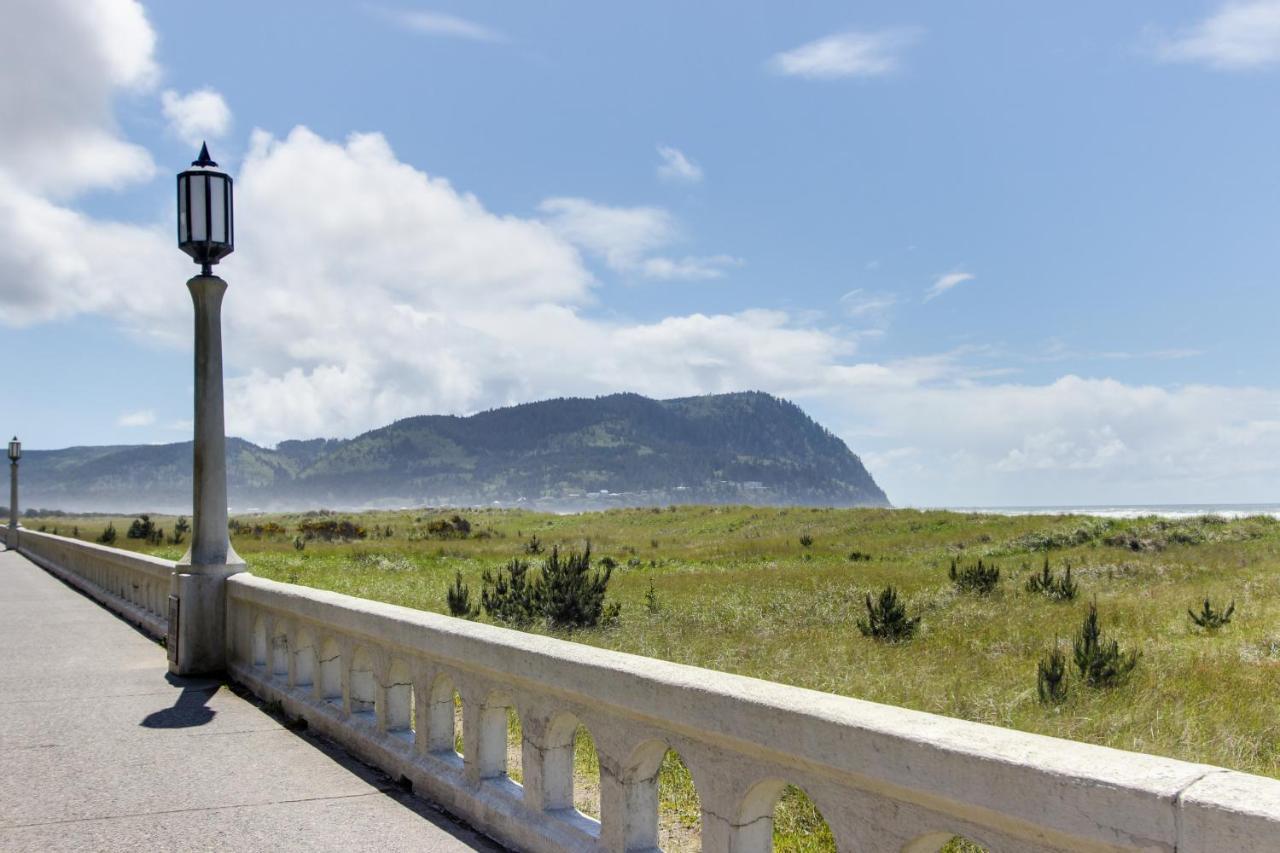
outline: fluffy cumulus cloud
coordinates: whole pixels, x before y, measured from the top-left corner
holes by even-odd
[[[778,74],[815,79],[827,79],[883,76],[899,69],[903,51],[919,39],[919,33],[916,29],[898,28],[870,32],[852,31],[824,37],[777,54],[770,59],[769,66]]]
[[[1280,471],[1280,393],[1273,389],[1196,386],[1165,388],[1068,375],[1049,384],[981,383],[968,380],[961,371],[946,370],[896,387],[873,385],[870,408],[847,409],[843,417],[861,423],[842,432],[854,447],[872,448],[866,460],[890,493],[935,503],[1097,503],[1101,501],[1141,503],[1246,501],[1266,499]]]
[[[203,88],[184,95],[172,90],[167,90],[161,94],[162,108],[171,130],[176,136],[191,145],[196,146],[206,140],[219,138],[226,134],[230,127],[232,117],[230,109],[221,94],[209,88]]]
[[[1157,54],[1167,61],[1200,63],[1219,70],[1245,70],[1273,67],[1280,63],[1280,0],[1249,0],[1228,3],[1192,27],[1171,36],[1158,39]]]
[[[114,120],[113,105],[116,96],[149,91],[158,73],[152,54],[156,38],[139,3],[132,0],[43,0],[8,5],[0,31],[0,164],[12,181],[31,191],[68,195],[84,189],[103,186],[114,187],[151,176],[156,168],[147,150],[123,138]]]

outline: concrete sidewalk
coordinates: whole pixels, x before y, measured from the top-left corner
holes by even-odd
[[[292,731],[217,680],[168,679],[165,649],[14,552],[0,552],[0,850],[333,850],[498,851],[495,845],[394,786],[385,776],[352,760],[338,749]]]

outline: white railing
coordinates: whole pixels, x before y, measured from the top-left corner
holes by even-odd
[[[66,537],[33,531],[21,526],[18,531],[20,552],[56,576],[88,594],[156,638],[166,637],[167,632],[167,604],[174,562]]]
[[[507,845],[529,851],[648,851],[657,847],[657,770],[668,748],[677,750],[689,768],[702,808],[702,847],[710,851],[766,851],[771,848],[773,809],[786,783],[803,788],[825,816],[841,851],[935,851],[956,833],[997,853],[1048,851],[1280,851],[1280,780],[1029,734],[650,659],[244,575],[227,580],[228,657],[231,676],[322,732]],[[107,547],[22,529],[20,551],[158,635],[164,632],[163,608],[173,564]],[[599,755],[600,821],[574,810],[574,735],[579,724],[587,726]],[[507,709],[521,717],[523,786],[507,777]],[[462,699],[463,755],[455,752],[455,689]]]
[[[228,632],[232,674],[262,696],[272,700],[495,837],[519,850],[645,850],[657,847],[657,769],[667,749],[676,749],[688,767],[701,801],[704,851],[768,851],[772,844],[772,814],[785,784],[799,785],[821,809],[841,850],[933,852],[958,833],[996,851],[1128,850],[1197,851],[1280,851],[1280,781],[1207,766],[1050,738],[645,658],[243,575],[228,580]],[[600,822],[573,809],[573,734],[579,722],[587,726],[600,757]],[[515,708],[521,720],[523,787],[507,776],[507,708]],[[454,752],[454,689],[462,699],[463,756]]]

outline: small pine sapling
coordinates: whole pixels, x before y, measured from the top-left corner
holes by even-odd
[[[998,566],[985,564],[980,558],[975,565],[960,567],[954,557],[950,564],[949,577],[953,584],[962,592],[971,592],[980,595],[987,595],[994,591],[999,582],[1000,572]]]
[[[899,602],[895,588],[891,585],[884,588],[875,602],[869,592],[866,596],[865,602],[868,613],[867,620],[860,619],[857,624],[863,636],[871,637],[886,642],[894,643],[910,639],[920,622],[920,617],[912,618],[908,616],[905,606]]]
[[[1038,662],[1037,675],[1037,690],[1040,702],[1044,704],[1060,705],[1067,699],[1066,665],[1065,655],[1056,640],[1049,655]]]
[[[616,601],[606,606],[605,597],[612,570],[608,567],[591,572],[591,551],[589,543],[581,554],[571,551],[562,559],[556,546],[543,565],[536,589],[543,612],[552,627],[565,628],[594,627],[601,621],[610,622],[616,619],[621,607]]]
[[[814,541],[811,535],[807,534],[804,534],[799,537],[799,543],[802,547],[807,548],[811,547]]]
[[[1046,557],[1040,573],[1029,577],[1026,583],[1026,590],[1031,593],[1044,595],[1056,601],[1073,601],[1078,593],[1078,583],[1072,580],[1070,563],[1067,564],[1064,573],[1061,577],[1055,576],[1051,571],[1049,561]]]
[[[470,591],[469,586],[463,583],[461,571],[455,573],[455,582],[447,591],[447,604],[451,616],[462,618],[471,619],[478,615],[480,609],[473,604],[470,598]]]
[[[491,574],[487,569],[483,572],[481,601],[484,611],[492,618],[511,625],[524,626],[532,622],[541,610],[537,582],[531,582],[527,576],[530,563],[515,557],[502,568]]]
[[[1234,610],[1234,599],[1230,602],[1225,611],[1217,611],[1212,607],[1210,599],[1205,597],[1200,615],[1188,610],[1188,614],[1193,623],[1199,627],[1208,630],[1216,630],[1230,623]]]
[[[655,587],[653,579],[651,577],[645,596],[646,609],[650,615],[659,615],[663,610],[662,604]]]
[[[109,545],[115,542],[117,537],[117,532],[114,526],[113,522],[109,522],[108,526],[98,538],[98,542],[100,543]]]
[[[1076,666],[1085,683],[1090,687],[1101,688],[1116,686],[1124,682],[1136,666],[1139,655],[1138,651],[1121,652],[1115,640],[1105,638],[1100,628],[1095,600],[1090,603],[1088,612],[1079,631],[1073,641],[1073,653]]]

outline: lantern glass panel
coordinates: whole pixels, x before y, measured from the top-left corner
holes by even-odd
[[[213,242],[223,243],[227,242],[226,225],[226,180],[218,176],[210,176],[208,180],[210,184],[210,205],[212,237]]]
[[[209,240],[208,224],[205,194],[206,196],[206,180],[204,176],[195,176],[190,183],[190,209],[189,213],[191,226],[190,235],[191,240],[201,242]]]
[[[178,203],[178,234],[179,244],[189,240],[188,223],[188,188],[190,181],[188,176],[179,176]]]

